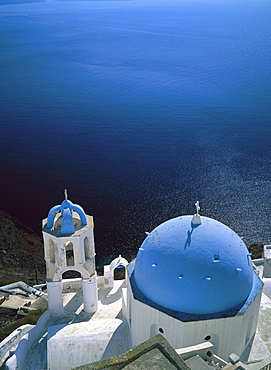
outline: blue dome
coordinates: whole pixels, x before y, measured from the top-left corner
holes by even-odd
[[[160,225],[149,234],[139,249],[135,262],[134,273],[134,279],[137,286],[146,297],[158,305],[175,311],[194,314],[209,314],[222,312],[242,304],[248,296],[252,288],[253,282],[253,271],[251,258],[244,243],[236,233],[222,223],[206,217],[200,217],[201,223],[197,225],[191,223],[193,216],[182,216],[170,220]]]

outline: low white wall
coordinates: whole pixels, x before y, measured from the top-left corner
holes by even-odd
[[[1,367],[9,356],[11,351],[15,350],[21,338],[30,330],[34,327],[34,325],[26,324],[27,325],[23,325],[16,329],[7,337],[0,343],[0,367]]]
[[[82,279],[80,278],[75,278],[73,279],[63,279],[62,282],[62,288],[63,292],[76,291],[82,289]],[[98,287],[107,287],[109,279],[108,279],[103,276],[97,276],[97,283]],[[112,279],[112,284],[109,281],[109,285],[112,286],[113,286],[114,283]],[[107,282],[104,281],[107,279]]]
[[[81,289],[82,287],[82,279],[80,278],[75,278],[71,279],[63,279],[62,282],[62,290],[63,292],[76,291]]]
[[[258,259],[253,259],[252,262],[255,266],[263,265],[264,261],[264,258],[260,258]]]
[[[26,334],[22,337],[16,350],[14,354],[11,358],[7,360],[6,365],[6,370],[25,370],[24,364],[27,354],[30,349],[41,337],[45,333],[47,329],[47,324],[51,316],[49,310],[46,310],[40,317],[36,325]]]

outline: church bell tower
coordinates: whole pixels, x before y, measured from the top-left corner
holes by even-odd
[[[62,276],[65,271],[76,271],[81,274],[84,309],[85,312],[92,313],[96,311],[98,302],[97,289],[97,276],[95,268],[95,256],[93,227],[93,217],[86,215],[82,207],[71,202],[68,198],[67,192],[65,189],[65,198],[61,205],[56,205],[49,211],[48,216],[42,223],[42,233],[43,233],[46,268],[47,280],[46,278],[48,297],[48,304],[51,314],[55,316],[62,315],[64,311],[62,295]]]

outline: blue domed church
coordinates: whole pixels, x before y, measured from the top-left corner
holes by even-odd
[[[0,365],[7,358],[5,365],[8,370],[34,370],[38,369],[71,370],[81,365],[95,364],[108,360],[107,367],[96,368],[111,368],[118,360],[127,362],[130,369],[131,351],[136,361],[141,352],[144,365],[152,355],[145,356],[147,348],[154,349],[156,338],[162,338],[164,344],[162,355],[155,358],[161,369],[169,355],[178,362],[183,355],[190,364],[180,368],[197,370],[211,361],[226,368],[228,360],[235,364],[237,360],[246,361],[255,360],[255,356],[250,357],[250,348],[254,354],[259,348],[255,342],[261,343],[260,335],[255,336],[260,308],[263,283],[257,273],[270,278],[271,245],[265,248],[266,256],[262,262],[263,270],[258,269],[241,238],[232,230],[220,222],[200,215],[198,201],[196,205],[196,214],[177,217],[164,222],[149,233],[139,249],[135,260],[129,263],[120,255],[104,268],[104,274],[97,276],[95,262],[94,226],[93,217],[86,214],[81,206],[70,201],[65,190],[65,201],[50,209],[47,217],[43,221],[43,232],[47,277],[46,283],[48,300],[48,307],[33,328],[22,327],[22,335],[17,330],[2,342],[0,349]],[[120,267],[125,268],[125,280],[114,280],[114,270]],[[66,279],[64,274],[71,271],[78,273],[81,277]],[[267,301],[270,308],[270,301],[264,293],[262,302]],[[14,341],[17,346],[13,355],[8,359],[14,348]],[[266,331],[262,336],[270,337]],[[152,367],[143,365],[142,369]],[[267,363],[271,365],[271,356]],[[264,358],[262,352],[259,360]]]
[[[221,223],[211,218],[200,216],[197,202],[197,214],[178,217],[165,222],[157,227],[148,235],[139,249],[135,260],[128,266],[127,287],[127,304],[123,310],[130,325],[132,341],[134,346],[158,333],[162,333],[174,348],[180,348],[195,345],[206,341],[213,342],[215,354],[226,359],[232,352],[241,356],[253,340],[256,331],[262,288],[262,282],[254,270],[250,254],[242,240],[233,230]]]

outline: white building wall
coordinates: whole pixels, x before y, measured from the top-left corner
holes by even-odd
[[[183,322],[149,306],[133,298],[130,285],[128,282],[127,294],[128,294],[126,315],[127,320],[131,319],[131,334],[133,347],[150,338],[156,329],[155,333],[161,333],[175,349],[194,345],[207,341],[213,343],[215,354],[227,361],[230,354],[234,353],[241,356],[248,342],[247,337],[247,332],[250,325],[249,336],[251,339],[256,330],[258,318],[258,314],[261,294],[259,294],[254,301],[243,315],[217,319],[188,322]]]
[[[242,347],[246,347],[254,336],[257,328],[259,313],[260,303],[262,294],[262,290],[255,298],[253,302],[252,302],[245,315],[241,316],[243,317],[242,328],[241,327],[242,335],[242,342],[240,343]]]

